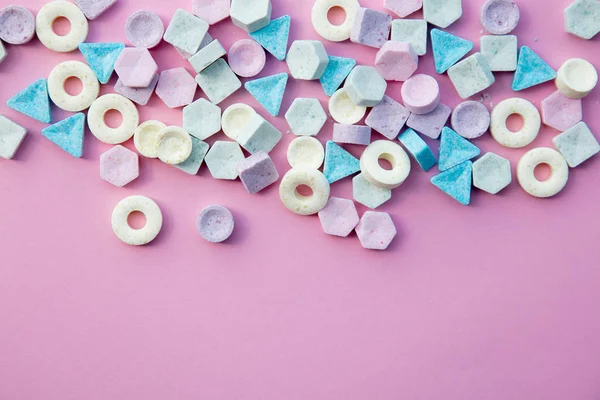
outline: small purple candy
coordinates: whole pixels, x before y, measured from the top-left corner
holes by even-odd
[[[508,34],[516,28],[520,18],[520,13],[518,5],[512,0],[489,0],[482,6],[480,20],[485,30],[492,34],[499,35]]]
[[[338,124],[336,123],[333,130],[333,141],[337,143],[342,143],[362,145],[369,145],[371,141],[371,127],[367,126]]]
[[[387,138],[391,140],[396,139],[401,131],[410,115],[410,112],[398,102],[386,95],[381,102],[372,109],[365,121],[366,125],[367,125]]]
[[[34,37],[35,31],[35,19],[32,13],[27,9],[23,7],[10,5],[5,7],[0,10],[0,39],[9,44],[18,45],[27,43]]]
[[[139,10],[130,16],[127,20],[125,29],[127,38],[135,47],[146,48],[148,49],[156,46],[161,42],[164,32],[164,24],[158,15],[153,12],[145,10]]]
[[[452,128],[461,136],[468,139],[474,139],[483,135],[490,128],[490,114],[486,106],[476,101],[468,101],[462,103],[457,106],[452,114],[451,121]]]
[[[148,102],[150,98],[154,91],[159,79],[159,74],[156,74],[152,80],[149,86],[145,88],[132,88],[124,85],[120,79],[118,79],[114,87],[115,92],[127,98],[140,105],[145,106]]]
[[[93,20],[98,17],[115,4],[118,0],[73,0],[76,4],[81,10],[88,20]]]
[[[198,231],[203,239],[209,242],[216,243],[222,242],[228,239],[232,233],[234,228],[234,218],[230,211],[226,208],[220,205],[211,205],[202,210],[197,220],[196,226]]]
[[[368,8],[360,8],[357,12],[355,21],[351,31],[351,35],[350,40],[353,42],[376,48],[380,48],[388,41],[391,27],[392,15]]]
[[[269,155],[265,151],[260,151],[237,163],[236,168],[239,174],[240,179],[246,189],[250,194],[254,194],[260,191],[274,183],[279,179],[279,175]]]
[[[407,122],[407,126],[424,135],[433,139],[437,139],[449,118],[452,111],[453,110],[449,107],[440,103],[433,111],[427,114],[411,114]]]

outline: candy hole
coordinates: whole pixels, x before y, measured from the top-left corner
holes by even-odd
[[[106,112],[104,116],[104,121],[106,125],[110,128],[115,129],[121,126],[121,125],[123,121],[123,117],[121,113],[117,110],[111,109]]]
[[[67,93],[72,96],[76,96],[80,94],[82,92],[83,88],[83,83],[79,78],[75,77],[70,77],[65,81],[64,86],[64,88]]]
[[[518,132],[522,129],[524,125],[524,121],[523,117],[519,114],[514,113],[516,114],[511,114],[507,119],[506,124],[507,128],[513,133]]]
[[[387,171],[391,171],[393,169],[394,157],[389,154],[383,154],[379,157],[378,162],[379,166],[383,169]]]
[[[313,195],[313,190],[307,185],[302,184],[302,185],[297,186],[295,190],[297,195],[303,197],[309,197]]]
[[[127,221],[129,226],[133,229],[141,229],[145,226],[147,221],[145,216],[142,212],[138,211],[132,211],[128,216]]]
[[[551,166],[545,163],[540,163],[542,164],[537,165],[534,170],[534,175],[536,179],[537,180],[541,182],[547,181],[551,177],[552,171]]]
[[[65,36],[69,34],[71,30],[71,24],[69,20],[67,18],[63,17],[59,17],[54,20],[52,25],[52,29],[55,34],[59,36]]]
[[[346,18],[346,13],[344,9],[342,7],[338,6],[333,6],[335,7],[331,7],[328,11],[327,17],[329,22],[333,25],[338,26],[342,25],[345,22]]]

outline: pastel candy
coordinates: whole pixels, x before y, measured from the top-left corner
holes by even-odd
[[[216,141],[210,149],[205,158],[206,164],[212,176],[216,179],[235,180],[238,176],[238,172],[236,168],[237,164],[245,158],[239,145],[234,142]]]
[[[284,73],[274,75],[265,77],[251,81],[247,81],[244,86],[247,91],[273,116],[277,116],[279,112],[287,84],[288,80],[288,74]]]
[[[319,171],[315,169],[303,168],[292,168],[282,178],[279,189],[280,198],[285,207],[289,210],[299,215],[312,215],[317,213],[325,207],[329,198],[330,192],[330,186],[323,174]],[[303,185],[307,186],[312,190],[312,194],[308,195],[298,195],[297,188]]]
[[[159,79],[159,74],[155,74],[150,83],[147,87],[143,88],[132,88],[125,85],[121,79],[118,79],[114,87],[115,92],[129,99],[138,104],[143,106],[147,104],[154,91]]]
[[[327,66],[329,59],[324,47],[320,41],[310,40],[297,40],[292,43],[287,56],[286,61],[291,74],[295,79],[304,80],[316,80],[321,78]]]
[[[326,145],[324,168],[323,172],[328,182],[331,184],[344,178],[354,174],[360,171],[360,161],[355,157],[340,146],[332,141],[328,141]]]
[[[165,30],[164,25],[160,17],[154,12],[146,10],[139,10],[128,17],[125,28],[127,37],[130,43],[136,47],[145,48],[152,48],[158,45],[161,41]]]
[[[158,132],[156,136],[156,149],[158,158],[163,162],[172,165],[181,163],[187,160],[191,155],[193,148],[191,137],[183,128],[176,126],[167,126]]]
[[[310,98],[296,98],[286,113],[285,118],[294,134],[302,136],[316,136],[321,130],[327,119],[325,112],[318,99]]]
[[[452,168],[432,177],[431,179],[431,183],[463,205],[469,205],[470,203],[472,186],[472,161],[465,161],[462,163],[457,165]]]
[[[480,53],[475,53],[451,67],[447,72],[460,97],[465,99],[490,87],[495,82],[495,78],[490,68],[486,58]]]
[[[481,53],[485,56],[492,71],[515,71],[517,67],[517,37],[513,35],[493,35],[489,36],[482,36],[480,42]]]
[[[79,48],[85,59],[88,64],[94,72],[100,83],[105,84],[108,82],[114,70],[116,61],[125,47],[124,43],[80,43]]]
[[[404,83],[401,88],[401,95],[405,106],[412,114],[426,114],[431,112],[436,109],[440,102],[440,90],[437,82],[432,76],[421,74],[413,76]]]
[[[228,107],[223,113],[221,119],[221,123],[223,132],[229,139],[236,140],[242,130],[256,112],[253,108],[246,104],[240,103],[236,103]]]
[[[352,29],[353,28],[357,13],[360,7],[358,0],[319,0],[314,2],[311,12],[311,20],[313,27],[318,34],[325,39],[330,41],[339,42],[344,41],[350,38]],[[345,16],[344,20],[340,25],[334,24],[329,20],[329,11],[334,7],[338,7],[344,12]]]
[[[383,188],[374,185],[366,179],[362,173],[353,178],[352,182],[353,184],[353,196],[356,201],[371,209],[375,209],[391,199],[392,194],[391,189]]]
[[[320,79],[320,81],[326,95],[331,96],[336,92],[355,66],[356,62],[354,59],[334,56],[329,56],[329,62]]]
[[[517,67],[513,80],[512,87],[513,91],[520,91],[540,84],[552,80],[556,78],[556,72],[549,65],[527,46],[522,46],[519,53]]]
[[[575,168],[584,162],[600,152],[600,145],[588,126],[584,122],[580,122],[574,126],[553,139],[553,144],[563,156],[571,168]]]
[[[188,59],[188,60],[196,72],[199,73],[208,67],[216,61],[227,54],[225,50],[221,44],[218,40],[214,40],[204,47],[198,50],[199,51]]]
[[[397,231],[391,217],[388,213],[382,212],[367,211],[362,217],[355,229],[362,246],[366,249],[375,250],[386,250],[397,234]]]
[[[191,135],[203,141],[221,130],[221,108],[211,103],[205,99],[201,98],[183,108],[183,128]]]
[[[47,83],[46,79],[39,79],[21,91],[7,101],[7,106],[25,115],[47,124],[52,122],[52,118]]]
[[[82,11],[88,20],[94,20],[106,11],[115,4],[116,4],[117,0],[74,0],[75,3]]]
[[[37,13],[36,18],[36,34],[41,43],[50,50],[57,52],[70,52],[76,50],[79,44],[85,41],[89,31],[89,25],[88,20],[84,14],[78,6],[70,2],[63,0],[54,0],[44,4]],[[54,23],[59,16],[67,19],[70,25],[70,29],[68,33],[64,35],[57,34],[54,29]]]
[[[236,166],[240,179],[246,190],[251,194],[257,193],[276,182],[279,178],[279,175],[273,162],[267,153],[262,151],[260,151],[238,162]]]
[[[330,197],[326,205],[318,214],[324,232],[329,235],[343,237],[347,237],[355,228],[359,221],[359,217],[354,204],[352,200],[334,197]]]
[[[569,174],[569,167],[563,155],[557,151],[553,149],[545,147],[539,147],[529,151],[522,156],[517,165],[517,180],[524,191],[532,196],[539,198],[548,198],[553,196],[562,191],[568,182]],[[551,172],[549,177],[541,182],[535,175],[535,168],[541,164],[545,164],[549,166]]]
[[[197,84],[193,77],[189,74],[185,68],[180,67],[172,69],[165,70],[160,73],[159,79],[155,90],[158,97],[170,108],[174,108],[186,106],[192,102],[197,88]]]
[[[508,34],[516,28],[520,18],[520,12],[518,6],[514,0],[487,0],[481,9],[480,21],[485,30],[495,35],[501,35]]]
[[[357,12],[351,32],[350,39],[353,42],[376,48],[381,48],[388,39],[390,32],[392,19],[391,15],[372,9],[360,7]]]
[[[502,101],[496,105],[492,111],[490,129],[493,138],[499,143],[504,146],[512,148],[519,148],[524,147],[533,142],[538,135],[541,125],[541,120],[539,112],[533,104],[526,100],[521,98],[510,98]],[[508,129],[506,122],[509,116],[516,114],[521,116],[523,120],[522,126],[517,132]]]
[[[134,88],[143,88],[148,87],[151,83],[158,70],[157,64],[147,49],[141,48],[124,48],[115,63],[114,68],[117,74],[124,85]]]
[[[211,102],[217,105],[235,92],[241,87],[241,83],[237,76],[233,72],[224,59],[220,58],[215,62],[201,72],[196,77],[196,81]]]
[[[201,237],[205,240],[212,243],[219,243],[228,239],[233,232],[235,223],[233,216],[227,208],[219,205],[212,205],[203,209],[197,219],[196,227]]]
[[[205,47],[213,41],[213,39],[209,33],[207,32],[204,37],[202,41],[198,50],[200,50]],[[188,60],[196,53],[192,54],[185,51],[176,47],[174,47],[176,51],[180,54],[183,59]]]
[[[120,145],[117,145],[100,155],[100,175],[102,179],[117,187],[122,187],[134,180],[139,176],[139,160],[137,154]]]
[[[418,69],[418,56],[410,44],[402,42],[395,42],[387,41],[377,54],[375,64],[378,71],[385,80],[392,81],[406,81]]]
[[[0,157],[6,159],[12,159],[23,141],[27,133],[27,130],[4,116],[0,114]]]
[[[395,139],[398,135],[411,114],[406,108],[396,101],[388,96],[384,96],[383,100],[378,105],[373,108],[365,120],[365,123],[374,130],[391,140]]]
[[[156,137],[160,131],[167,127],[163,122],[155,120],[148,120],[139,125],[135,130],[133,140],[135,148],[142,156],[150,158],[158,158],[157,145]]]
[[[229,17],[230,13],[230,0],[193,0],[192,9],[193,14],[205,21],[210,25],[213,25]]]
[[[397,138],[417,162],[424,171],[427,171],[437,164],[437,160],[431,149],[413,129],[407,129]]]
[[[403,18],[421,9],[423,4],[423,0],[384,0],[383,8],[391,12],[402,18]]]
[[[248,33],[252,33],[267,26],[270,22],[272,9],[271,0],[232,0],[231,2],[230,15],[233,23],[240,28]]]
[[[460,104],[456,107],[452,114],[451,121],[452,128],[461,136],[468,139],[474,139],[480,137],[489,130],[491,120],[490,113],[486,106],[479,102],[475,101],[468,101]]]
[[[209,145],[205,142],[201,140],[191,136],[192,144],[192,151],[190,155],[184,162],[177,164],[173,164],[173,166],[191,175],[196,175],[198,172],[201,166],[205,156],[209,149]]]
[[[584,39],[591,39],[600,32],[600,5],[597,0],[577,0],[564,10],[565,30],[567,32]]]
[[[258,114],[254,113],[247,122],[240,130],[237,137],[237,142],[247,151],[252,154],[261,151],[269,153],[281,139],[282,133],[276,128]]]
[[[564,62],[557,74],[556,83],[557,87],[561,93],[570,98],[579,99],[586,97],[596,86],[598,82],[598,74],[594,66],[589,62],[580,58],[573,58]]]
[[[376,68],[369,66],[356,66],[349,75],[344,85],[344,89],[352,101],[358,106],[373,107],[380,103],[384,96],[387,88],[387,83],[384,78],[380,75]]]
[[[420,133],[433,139],[437,139],[451,114],[451,108],[440,103],[433,111],[427,114],[411,114],[407,121],[406,125]]]
[[[431,40],[436,71],[439,74],[444,73],[470,51],[474,48],[472,42],[438,29],[431,29]]]
[[[352,125],[334,124],[333,135],[333,141],[337,143],[342,143],[362,145],[366,145],[370,144],[371,138],[371,128],[368,126]]]
[[[286,15],[271,21],[267,26],[249,34],[251,38],[257,42],[266,50],[279,60],[284,61],[286,57],[291,20],[290,16]]]
[[[425,55],[427,50],[427,23],[425,20],[407,19],[397,19],[392,21],[391,28],[391,41],[400,42],[405,42],[411,44],[415,52],[420,56]]]
[[[113,231],[117,237],[126,244],[138,246],[147,244],[156,238],[162,227],[163,218],[160,208],[153,200],[147,197],[138,195],[134,195],[121,200],[114,208],[111,218],[111,223]],[[135,229],[130,226],[128,222],[128,216],[135,211],[140,211],[146,218],[146,224],[141,229]]]
[[[560,91],[557,91],[541,102],[541,112],[543,123],[560,131],[564,131],[572,127],[583,119],[582,104],[582,99],[571,99],[563,95]]]
[[[0,9],[0,39],[8,44],[19,45],[24,44],[32,40],[35,34],[35,19],[32,13],[26,8],[19,6],[10,5]]]
[[[194,54],[198,51],[203,40],[208,31],[209,26],[205,21],[182,9],[177,9],[174,14],[165,32],[163,39],[174,46],[190,54]]]
[[[228,60],[231,68],[238,76],[245,77],[253,77],[259,74],[264,68],[266,61],[266,56],[262,47],[256,42],[250,39],[242,39],[233,44],[230,49],[228,55]]]
[[[423,0],[423,16],[426,21],[441,28],[446,28],[459,19],[462,15],[462,0]]]
[[[319,169],[323,163],[325,155],[323,145],[318,140],[313,137],[307,136],[302,136],[297,138],[296,138],[289,144],[287,152],[287,158],[288,162],[292,168],[306,168]]]
[[[496,194],[509,185],[512,180],[512,176],[510,162],[505,158],[493,153],[486,153],[483,157],[479,158],[473,165],[473,185],[479,189],[491,194]]]
[[[81,158],[83,154],[85,114],[81,113],[77,113],[42,130],[42,135],[47,138],[62,149],[74,157]]]
[[[345,124],[352,124],[356,123],[362,119],[366,112],[366,107],[356,105],[351,99],[345,89],[338,89],[331,97],[328,104],[330,114],[335,121]]]
[[[439,150],[439,164],[438,166],[440,171],[446,171],[466,161],[476,157],[480,154],[480,149],[467,140],[463,138],[450,128],[445,127],[443,130]]]

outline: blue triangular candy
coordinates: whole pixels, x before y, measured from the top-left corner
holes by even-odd
[[[466,161],[458,165],[431,178],[431,183],[459,202],[464,205],[469,205],[470,201],[472,185],[472,161]]]
[[[82,43],[78,46],[80,51],[95,74],[99,82],[103,84],[106,84],[113,72],[115,63],[125,46],[123,43]]]
[[[11,98],[7,102],[7,106],[32,118],[44,123],[52,123],[52,117],[50,107],[50,101],[48,96],[47,81],[44,79],[38,79],[38,80]]]
[[[335,93],[350,73],[356,64],[355,59],[333,56],[329,56],[329,62],[320,80],[322,86],[326,95],[331,96]]]
[[[526,89],[551,80],[555,79],[557,75],[555,70],[550,67],[549,65],[527,46],[522,46],[519,53],[517,68],[513,79],[512,88],[514,91],[518,91]]]
[[[291,18],[287,15],[286,15],[271,21],[266,27],[265,27],[248,35],[261,45],[266,50],[281,61],[285,60],[287,51],[287,47],[289,35]]]
[[[431,38],[433,54],[437,74],[444,73],[470,51],[473,49],[473,42],[461,38],[444,31],[437,29],[431,29]]]
[[[451,129],[447,127],[444,127],[441,136],[441,141],[439,149],[439,162],[438,166],[440,171],[446,171],[458,165],[479,155],[480,153],[480,149]]]
[[[68,153],[77,158],[81,157],[83,153],[84,130],[85,114],[81,113],[78,113],[43,129],[41,134],[64,150]]]
[[[281,73],[275,75],[269,76],[251,81],[245,83],[244,87],[271,115],[276,116],[278,115],[288,79],[288,73]]]
[[[332,141],[328,141],[326,144],[325,158],[324,163],[324,174],[330,184],[349,176],[360,171],[360,161],[355,157],[340,146]]]

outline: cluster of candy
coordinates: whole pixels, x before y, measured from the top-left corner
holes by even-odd
[[[85,43],[89,23],[114,4],[117,0],[57,0],[47,3],[35,17],[24,7],[10,6],[0,10],[0,39],[11,44],[24,44],[36,35],[48,49],[60,52],[80,50],[88,64],[75,61],[60,63],[46,78],[37,81],[10,99],[7,106],[45,123],[52,123],[50,104],[76,114],[41,130],[43,135],[75,157],[82,157],[86,108],[89,130],[102,142],[117,145],[100,157],[101,177],[116,186],[124,186],[139,175],[137,154],[119,145],[133,137],[135,148],[144,157],[157,158],[195,176],[204,161],[215,179],[240,180],[249,193],[257,193],[280,179],[269,154],[283,135],[249,105],[237,103],[222,111],[218,104],[242,87],[239,77],[250,78],[259,74],[266,64],[265,50],[287,65],[294,80],[319,80],[329,100],[329,113],[335,121],[332,140],[324,146],[315,138],[328,118],[318,99],[296,98],[284,116],[296,138],[289,145],[287,156],[291,169],[282,177],[279,190],[282,202],[290,211],[302,215],[318,214],[325,233],[345,237],[355,230],[364,248],[386,249],[397,233],[388,213],[368,211],[360,219],[353,200],[330,197],[330,185],[353,174],[353,199],[373,210],[390,199],[393,191],[405,181],[411,170],[410,154],[425,172],[437,164],[440,172],[430,182],[464,205],[470,204],[472,186],[495,195],[512,181],[510,161],[491,152],[472,162],[481,152],[471,141],[489,131],[500,145],[518,149],[531,144],[538,135],[542,122],[563,132],[552,140],[557,150],[538,147],[524,154],[517,167],[518,181],[526,192],[537,197],[552,197],[566,185],[570,170],[599,152],[600,145],[582,120],[581,101],[597,84],[597,70],[588,62],[579,58],[566,61],[557,73],[529,47],[517,48],[517,37],[509,34],[519,23],[520,9],[513,0],[488,0],[481,9],[481,24],[491,35],[481,37],[481,51],[462,59],[475,47],[472,42],[442,31],[462,16],[462,0],[384,0],[384,8],[402,18],[394,20],[389,13],[361,7],[357,0],[315,0],[311,15],[314,28],[324,39],[337,42],[347,40],[379,49],[374,67],[357,65],[353,59],[328,55],[321,41],[295,40],[288,49],[290,16],[271,19],[271,0],[194,0],[192,13],[177,9],[166,30],[159,16],[145,9],[130,16],[126,24],[127,39],[136,47],[127,47],[122,43]],[[489,112],[483,104],[468,100],[453,110],[440,102],[440,89],[434,77],[417,73],[419,57],[427,52],[428,23],[439,27],[430,30],[431,45],[437,74],[447,73],[461,98],[466,99],[489,88],[494,82],[494,72],[514,72],[513,91],[519,91],[555,79],[558,91],[542,102],[542,117],[535,106],[522,98],[506,99]],[[163,226],[159,205],[145,196],[131,196],[118,203],[111,218],[114,232],[125,244],[140,245],[153,241]],[[588,40],[600,32],[600,1],[577,0],[565,10],[566,31]],[[242,86],[273,116],[278,116],[289,77],[287,72],[248,81]],[[225,241],[234,229],[233,215],[223,206],[209,206],[198,217],[197,226],[202,237],[211,242]],[[153,92],[170,108],[183,107],[183,126],[167,126],[156,119],[140,123],[136,105],[145,106]],[[198,74],[194,78],[184,67],[159,72],[150,50],[164,40],[173,46]],[[251,36],[235,43],[228,52],[208,34],[209,26],[227,18]],[[0,156],[11,159],[26,134],[25,129],[0,115]],[[131,229],[126,219],[133,210],[144,213],[148,223],[141,229]],[[402,81],[401,103],[385,95],[388,81]],[[110,128],[103,119],[109,110],[119,110],[124,120],[118,128]],[[71,22],[71,31],[63,37],[53,31],[53,22],[62,16]],[[73,76],[84,83],[80,95],[68,95],[63,84]],[[347,17],[341,25],[333,25],[327,17],[332,7],[343,8]],[[518,132],[510,132],[505,123],[511,114],[520,114],[525,122]],[[98,97],[100,84],[106,84],[114,70],[118,76],[113,93]],[[551,178],[541,182],[534,175],[535,166],[544,163],[551,166]],[[358,160],[337,143],[347,143],[367,146]],[[441,140],[438,158],[420,135]],[[222,130],[231,141],[216,141],[211,148],[204,140]],[[423,7],[423,20],[402,19]],[[372,129],[388,139],[370,142]],[[198,85],[208,99],[193,100]],[[313,194],[299,194],[298,187],[308,185]],[[379,165],[382,159],[391,163],[389,171]],[[0,41],[0,63],[7,52]],[[366,114],[371,109],[363,125],[356,125]],[[450,118],[452,129],[445,126]]]

